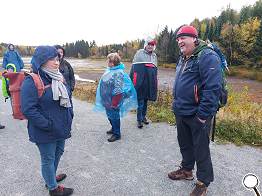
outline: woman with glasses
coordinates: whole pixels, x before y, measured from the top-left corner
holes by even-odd
[[[31,60],[33,72],[39,75],[45,87],[43,95],[39,98],[37,89],[33,79],[31,76],[27,76],[24,81],[21,88],[21,108],[24,115],[28,120],[28,132],[30,141],[36,144],[40,153],[42,175],[51,196],[63,196],[70,195],[74,192],[72,188],[66,188],[57,184],[59,182],[66,178],[66,174],[62,174],[56,175],[57,168],[61,157],[64,151],[65,140],[71,137],[71,127],[73,116],[71,97],[71,92],[65,81],[63,76],[59,71],[59,60],[56,48],[51,46],[41,46],[37,47]]]

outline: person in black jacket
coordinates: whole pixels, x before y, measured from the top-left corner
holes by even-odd
[[[154,51],[156,47],[156,41],[149,36],[145,41],[144,48],[137,51],[134,57],[130,73],[130,77],[133,82],[135,88],[137,93],[138,104],[137,113],[137,127],[141,129],[143,127],[143,123],[148,125],[149,123],[146,117],[148,100],[151,101],[156,101],[157,97],[157,56]]]
[[[59,55],[59,59],[60,63],[59,70],[65,78],[66,82],[70,88],[71,91],[74,91],[75,84],[75,80],[74,71],[72,67],[69,62],[68,62],[64,59],[65,55],[65,51],[63,47],[59,45],[56,45],[55,48],[56,48]]]
[[[203,42],[198,39],[198,31],[192,26],[185,25],[185,26],[180,27],[176,35],[176,38],[181,54],[179,61],[176,68],[176,75],[173,92],[174,99],[173,104],[173,109],[176,118],[177,132],[177,137],[182,157],[181,168],[168,174],[168,177],[173,180],[190,180],[194,179],[192,171],[196,162],[197,169],[196,173],[197,181],[193,190],[190,196],[198,196],[196,195],[206,196],[207,188],[214,178],[213,169],[209,146],[209,132],[212,118],[217,111],[219,103],[219,98],[221,94],[222,82],[221,62],[219,57],[216,52],[211,49]]]

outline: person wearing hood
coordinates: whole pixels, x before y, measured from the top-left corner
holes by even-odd
[[[196,162],[197,169],[196,173],[197,181],[193,190],[190,196],[206,196],[207,188],[214,178],[213,169],[209,146],[209,132],[212,118],[217,111],[219,103],[219,98],[221,94],[222,74],[220,66],[221,62],[217,53],[208,47],[205,42],[199,40],[197,31],[193,26],[185,25],[178,29],[176,36],[176,40],[180,49],[181,54],[176,69],[176,75],[173,90],[173,110],[176,118],[177,132],[177,137],[182,157],[181,168],[168,174],[168,177],[173,180],[190,180],[194,179],[192,171]]]
[[[137,94],[138,101],[137,116],[137,127],[141,129],[143,127],[143,123],[148,125],[149,123],[146,117],[148,101],[156,101],[157,97],[157,56],[154,51],[156,47],[156,41],[149,36],[145,41],[144,48],[137,51],[133,59],[132,66],[130,72],[130,77],[132,80],[136,90]]]
[[[59,70],[62,74],[64,77],[66,82],[70,88],[71,91],[74,91],[75,84],[75,80],[74,71],[72,67],[69,62],[64,59],[65,55],[65,51],[63,47],[59,45],[56,45],[55,47],[57,50],[59,55],[59,59],[60,63]]]
[[[94,111],[106,112],[107,117],[111,125],[111,129],[106,133],[112,136],[108,140],[108,142],[113,142],[117,140],[121,139],[120,122],[120,117],[126,116],[127,112],[137,107],[137,97],[135,89],[130,78],[128,74],[124,72],[124,68],[125,68],[124,64],[120,62],[121,60],[120,56],[116,53],[111,53],[107,56],[108,60],[108,68],[102,76],[99,82],[96,94],[96,100],[95,104]]]
[[[9,78],[4,77],[4,75],[5,73],[12,72],[16,73],[16,66],[13,64],[10,63],[6,65],[6,69],[2,74],[2,93],[5,99],[5,103],[9,97],[10,99],[10,101],[12,110],[13,110],[12,103],[12,99],[9,89]]]
[[[16,72],[20,72],[21,70],[22,68],[23,70],[24,65],[23,61],[21,57],[18,52],[19,51],[16,51],[14,46],[13,44],[9,44],[8,47],[8,51],[6,51],[3,58],[3,62],[2,66],[5,70],[8,63],[9,64],[14,64],[16,67]]]
[[[44,93],[39,100],[38,92],[33,79],[30,75],[26,77],[21,86],[21,111],[28,120],[28,132],[30,141],[36,144],[40,153],[42,175],[51,196],[63,196],[70,195],[74,192],[72,188],[66,188],[57,184],[59,182],[63,180],[67,177],[66,174],[62,174],[56,175],[58,165],[61,157],[64,151],[65,140],[71,137],[71,129],[73,114],[70,88],[67,85],[62,74],[59,71],[59,62],[58,53],[55,47],[49,46],[40,46],[36,48],[31,61],[33,73],[38,74],[40,77],[45,87]]]
[[[2,77],[2,93],[5,99],[5,100],[11,97],[9,89],[9,80],[8,78]],[[16,70],[16,66],[13,64],[10,63],[6,65],[6,71],[3,72],[3,74],[7,72],[14,72],[15,74]]]

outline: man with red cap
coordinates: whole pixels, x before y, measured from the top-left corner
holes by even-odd
[[[209,132],[212,118],[215,114],[217,110],[219,102],[219,98],[221,93],[222,75],[220,66],[221,62],[219,56],[203,42],[198,39],[198,31],[192,26],[184,25],[177,30],[176,39],[181,53],[176,70],[176,75],[173,92],[174,99],[173,104],[173,110],[176,118],[177,130],[177,136],[181,154],[182,154],[182,160],[180,169],[169,173],[168,177],[173,180],[193,180],[193,169],[196,162],[197,170],[196,172],[197,180],[195,187],[190,195],[193,196],[206,196],[207,188],[214,178],[209,146]]]
[[[130,73],[130,77],[132,80],[137,93],[138,104],[137,113],[137,127],[141,129],[143,126],[143,124],[149,124],[149,123],[146,117],[148,100],[151,101],[155,101],[157,97],[157,56],[154,51],[156,47],[156,41],[149,36],[145,41],[144,48],[137,51],[134,57]]]

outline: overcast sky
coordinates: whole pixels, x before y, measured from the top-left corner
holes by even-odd
[[[189,0],[106,0],[27,0],[6,0],[0,1],[1,13],[0,42],[8,43],[12,43],[16,45],[46,45],[63,44],[66,42],[74,42],[81,39],[88,41],[95,40],[98,45],[118,43],[122,43],[128,40],[142,39],[148,36],[154,35],[163,29],[166,24],[170,28],[175,29],[182,24],[187,24],[191,22],[196,18],[201,20],[207,17],[218,16],[223,8],[230,4],[232,8],[239,11],[243,5],[253,5],[257,0]]]

